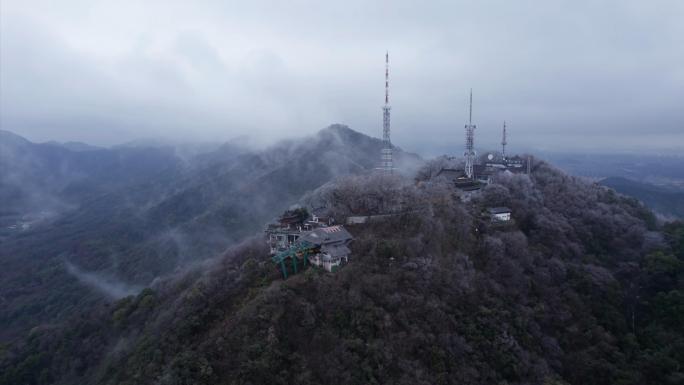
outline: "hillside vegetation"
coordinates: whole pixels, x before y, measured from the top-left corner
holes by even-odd
[[[374,167],[382,142],[340,125],[333,125],[307,138],[279,142],[264,150],[251,150],[228,144],[214,151],[183,162],[175,155],[173,149],[121,148],[77,152],[53,145],[34,144],[22,138],[0,132],[13,140],[3,140],[0,144],[1,164],[13,172],[0,174],[0,198],[6,193],[18,197],[40,196],[39,202],[59,202],[64,212],[24,231],[16,231],[5,238],[0,234],[0,328],[0,342],[9,341],[28,332],[31,328],[46,322],[58,322],[95,304],[116,299],[127,293],[136,292],[163,276],[186,268],[225,251],[228,247],[261,230],[266,222],[296,202],[302,195],[341,175],[364,173]],[[405,171],[419,163],[419,157],[396,149],[397,162]],[[0,199],[0,224],[3,212],[24,206]],[[31,201],[28,210],[41,211],[44,207]],[[14,187],[21,192],[13,195]]]
[[[335,216],[401,204],[403,214],[378,223],[348,228],[355,235],[350,263],[334,274],[309,269],[284,281],[269,260],[263,239],[250,239],[205,264],[154,283],[139,294],[77,314],[63,324],[38,326],[25,338],[3,348],[0,358],[0,384],[381,384],[678,384],[684,382],[684,226],[680,222],[658,227],[652,214],[635,200],[619,196],[612,190],[571,177],[543,163],[534,161],[533,175],[502,175],[470,203],[462,203],[448,184],[439,180],[416,181],[402,177],[354,176],[338,179],[309,194],[305,199],[325,204]],[[514,225],[494,226],[480,214],[487,207],[504,205],[512,208]]]

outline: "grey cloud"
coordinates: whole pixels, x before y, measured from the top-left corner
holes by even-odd
[[[684,50],[684,26],[678,18],[684,13],[684,4],[678,1],[573,1],[393,2],[348,1],[332,4],[304,1],[206,2],[52,2],[36,0],[3,4],[0,40],[0,126],[35,140],[80,140],[100,144],[111,144],[141,137],[162,136],[178,139],[224,140],[247,134],[266,144],[277,139],[309,133],[337,121],[374,136],[380,136],[384,50],[389,49],[391,57],[391,100],[393,107],[393,141],[404,148],[428,154],[461,151],[468,88],[474,88],[478,146],[495,147],[502,120],[511,122],[511,147],[582,148],[588,143],[623,150],[646,144],[645,150],[656,151],[684,143]]]

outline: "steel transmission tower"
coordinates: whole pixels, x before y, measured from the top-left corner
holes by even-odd
[[[465,172],[467,178],[474,178],[474,162],[475,158],[474,143],[474,131],[476,128],[476,126],[472,124],[472,88],[470,91],[469,118],[469,123],[465,126],[466,132],[466,150],[464,154],[465,160]]]
[[[505,120],[503,124],[502,141],[501,143],[502,147],[502,157],[505,161],[506,158],[505,147],[507,144],[507,137],[506,124]]]
[[[389,66],[388,51],[386,57],[385,84],[385,104],[382,108],[383,112],[383,147],[381,151],[381,167],[385,173],[392,173],[393,168],[392,147],[390,136],[390,112],[391,108],[389,104]]]

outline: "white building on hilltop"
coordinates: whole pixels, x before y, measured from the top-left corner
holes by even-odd
[[[334,271],[342,264],[348,262],[348,257],[351,252],[348,246],[352,240],[351,234],[341,226],[329,226],[315,229],[301,236],[300,240],[308,242],[312,244],[320,246],[320,252],[310,257],[309,262],[317,266],[322,267],[328,271]]]
[[[492,222],[506,222],[511,220],[511,210],[506,207],[494,207],[487,210],[491,218]]]

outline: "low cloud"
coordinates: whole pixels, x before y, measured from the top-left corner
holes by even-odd
[[[97,144],[111,144],[143,137],[158,136],[180,139],[222,140],[247,134],[267,144],[284,137],[301,136],[338,121],[378,138],[381,134],[381,106],[383,99],[384,51],[389,49],[391,60],[391,95],[394,142],[407,150],[426,154],[442,152],[442,148],[462,149],[462,128],[467,118],[467,90],[474,87],[478,145],[491,148],[497,144],[502,120],[510,122],[511,147],[582,148],[587,141],[620,149],[647,142],[653,151],[671,146],[672,139],[683,141],[684,51],[680,50],[684,28],[678,16],[684,13],[684,3],[660,0],[646,6],[641,0],[520,3],[500,0],[479,3],[398,1],[388,5],[364,2],[324,3],[260,1],[244,3],[160,1],[93,2],[32,0],[3,3],[1,17],[0,102],[2,127],[36,140],[80,140]]]
[[[65,266],[68,273],[78,279],[78,281],[113,299],[119,299],[130,295],[134,295],[141,291],[142,287],[135,285],[130,285],[112,278],[96,273],[85,271],[70,262],[65,262]]]

